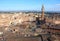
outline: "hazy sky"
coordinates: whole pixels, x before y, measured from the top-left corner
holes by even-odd
[[[45,7],[45,11],[60,11],[60,0],[0,0],[0,11],[15,11],[19,10],[17,11],[22,10],[41,10],[42,5],[43,3]]]

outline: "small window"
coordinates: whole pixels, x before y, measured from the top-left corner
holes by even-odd
[[[15,31],[15,29],[12,30]]]
[[[13,19],[18,19],[16,17]]]

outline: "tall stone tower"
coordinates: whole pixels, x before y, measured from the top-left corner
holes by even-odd
[[[42,10],[41,8],[42,13],[41,16],[41,20],[44,20],[44,5],[42,5]]]

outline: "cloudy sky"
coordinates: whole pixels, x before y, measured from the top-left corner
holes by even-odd
[[[60,11],[60,0],[0,0],[0,11],[14,11],[27,10],[41,10],[42,4],[44,4],[45,10],[46,11]]]

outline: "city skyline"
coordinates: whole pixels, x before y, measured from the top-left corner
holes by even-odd
[[[37,10],[41,11],[42,4],[44,4],[45,10],[46,11],[60,11],[60,0],[0,0],[0,11],[14,11],[27,10],[33,10],[37,11]]]

